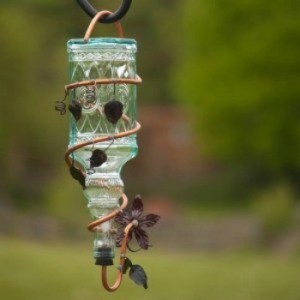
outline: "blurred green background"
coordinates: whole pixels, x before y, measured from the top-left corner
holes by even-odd
[[[149,277],[149,290],[145,291],[125,277],[123,287],[115,294],[109,294],[101,288],[99,269],[92,264],[92,236],[84,229],[90,220],[80,186],[72,180],[62,158],[68,142],[68,117],[61,117],[54,109],[54,102],[63,98],[63,87],[67,82],[66,41],[71,38],[82,37],[90,20],[74,1],[58,0],[1,0],[0,5],[0,100],[0,164],[3,171],[0,183],[0,294],[3,299],[127,299],[208,299],[212,300],[283,299],[300,299],[300,155],[300,100],[300,2],[296,0],[199,0],[133,1],[132,8],[122,22],[126,36],[138,40],[138,70],[145,83],[138,88],[138,119],[144,126],[139,135],[139,156],[125,166],[122,173],[127,193],[131,199],[137,193],[142,195],[147,210],[162,215],[162,220],[150,233],[150,239],[155,247],[149,251],[132,255],[132,259],[145,267]],[[115,36],[115,26],[98,25],[93,36]],[[119,1],[89,1],[99,8],[114,10],[119,6]]]

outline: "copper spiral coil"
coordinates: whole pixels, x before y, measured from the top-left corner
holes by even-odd
[[[67,149],[64,156],[67,164],[70,168],[74,162],[71,158],[73,152],[81,148],[103,142],[107,141],[114,140],[128,136],[137,133],[141,128],[141,124],[135,121],[135,127],[129,130],[119,133],[113,135],[109,135],[93,139],[85,142],[79,143]],[[120,285],[122,281],[123,273],[123,269],[126,257],[127,243],[128,235],[130,230],[133,225],[130,222],[124,230],[124,238],[121,247],[121,251],[117,278],[115,282],[112,286],[109,286],[107,278],[107,267],[102,265],[102,283],[105,289],[111,292],[117,290]],[[138,84],[142,82],[141,78],[137,76],[137,79],[98,79],[89,81],[77,82],[70,84],[65,86],[66,93],[70,90],[82,86],[88,86],[100,84],[123,83],[134,84]],[[87,229],[92,232],[101,224],[108,221],[112,219],[121,211],[125,209],[128,203],[128,197],[123,193],[121,197],[122,202],[120,208],[105,216],[99,219],[88,224]],[[130,121],[129,117],[123,114],[122,118],[127,121]],[[85,176],[87,174],[82,170],[80,170]]]
[[[124,264],[125,263],[127,246],[128,235],[133,225],[131,222],[124,228],[124,237],[121,246],[121,250],[117,277],[114,284],[111,287],[108,283],[107,274],[107,266],[102,266],[102,282],[103,286],[106,290],[111,292],[117,290],[122,281]],[[111,140],[115,140],[121,138],[134,134],[141,129],[141,125],[136,121],[134,128],[117,134],[104,136],[88,141],[77,144],[67,149],[64,156],[66,162],[69,167],[73,166],[73,161],[71,158],[72,153],[77,150],[86,146]],[[141,77],[137,76],[134,78],[103,78],[72,83],[65,86],[65,95],[67,95],[70,90],[83,86],[95,86],[99,84],[117,84],[121,83],[130,84],[138,84],[142,82]],[[121,211],[125,209],[128,203],[128,199],[124,192],[121,196],[121,205],[118,209],[103,217],[88,224],[87,229],[93,233],[99,225],[112,219]],[[109,11],[101,11],[93,18],[88,28],[84,37],[84,41],[87,42],[97,22],[102,17],[113,13]],[[115,24],[119,37],[123,38],[124,34],[120,23],[118,20]],[[62,113],[65,107],[61,103],[57,103],[57,110]],[[130,123],[129,117],[123,114],[122,118]],[[86,173],[82,169],[78,169],[85,177]]]
[[[65,91],[67,94],[69,90],[74,89],[81,86],[93,86],[103,84],[118,84],[122,83],[129,84],[138,84],[142,83],[142,79],[138,76],[135,77],[137,78],[102,78],[77,82],[72,83],[65,86]]]

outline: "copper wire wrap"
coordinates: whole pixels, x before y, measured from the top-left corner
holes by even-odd
[[[129,223],[124,230],[124,237],[122,242],[117,277],[113,285],[111,287],[108,283],[107,272],[107,266],[102,266],[102,283],[104,288],[108,291],[112,292],[118,289],[122,281],[123,273],[123,269],[126,257],[128,235],[133,225],[132,223]],[[141,125],[137,122],[135,122],[135,127],[129,130],[112,135],[97,138],[84,142],[80,143],[68,148],[64,156],[67,164],[70,168],[73,162],[71,158],[73,152],[86,146],[111,140],[114,140],[135,134],[141,129]],[[65,86],[65,94],[67,95],[70,90],[82,86],[88,86],[100,84],[116,84],[120,83],[133,84],[138,84],[142,82],[141,77],[137,76],[133,79],[125,78],[123,79],[119,78],[115,79],[103,78],[72,83]],[[128,197],[123,193],[121,197],[121,203],[120,208],[101,218],[90,223],[86,228],[93,233],[99,225],[112,219],[121,211],[125,209],[128,203]],[[113,13],[109,11],[101,11],[93,18],[88,28],[84,37],[84,41],[87,42],[97,22],[102,17]],[[125,37],[119,20],[115,24],[120,38]],[[121,117],[126,120],[129,120],[128,116],[124,115]],[[87,174],[81,170],[85,176]]]

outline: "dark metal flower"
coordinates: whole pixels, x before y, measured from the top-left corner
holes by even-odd
[[[147,250],[149,246],[149,240],[148,235],[144,229],[150,227],[154,226],[161,217],[155,214],[149,214],[142,217],[143,209],[143,205],[141,197],[139,195],[134,198],[132,205],[131,211],[120,212],[116,215],[115,220],[121,227],[123,229],[130,223],[134,223],[128,235],[127,246],[131,240],[134,232],[137,242],[141,248]],[[124,235],[123,231],[120,231],[117,235],[116,244],[119,248],[121,246]]]

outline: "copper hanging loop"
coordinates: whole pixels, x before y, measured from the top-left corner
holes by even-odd
[[[132,1],[133,0],[123,0],[120,6],[115,12],[108,16],[99,19],[98,22],[103,23],[113,23],[119,20],[124,17],[130,8]],[[89,2],[88,0],[76,0],[77,2],[80,6],[91,18],[95,17],[95,16],[98,12]]]
[[[84,37],[84,41],[86,42],[88,41],[90,37],[92,32],[93,32],[94,28],[98,21],[100,19],[104,16],[111,15],[112,13],[113,12],[103,10],[105,11],[98,12],[89,25]],[[118,34],[120,38],[124,38],[124,33],[120,22],[118,21],[117,21],[113,24],[115,24]]]

